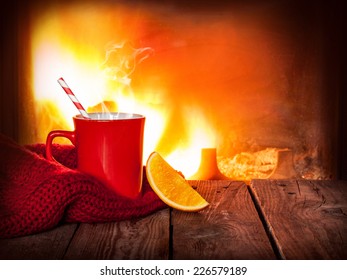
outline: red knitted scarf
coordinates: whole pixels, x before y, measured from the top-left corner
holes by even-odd
[[[103,222],[118,221],[145,216],[165,207],[165,205],[152,190],[144,175],[142,196],[135,200],[131,200],[116,194],[92,177],[72,169],[76,166],[76,155],[75,148],[70,145],[62,145],[54,144],[53,153],[56,159],[67,167],[62,166],[56,163],[50,162],[45,159],[45,144],[32,145],[23,147],[0,134],[0,239],[37,233],[50,229],[64,222]]]

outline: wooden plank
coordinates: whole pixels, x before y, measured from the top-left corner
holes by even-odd
[[[138,259],[167,259],[169,254],[169,209],[164,209],[144,218],[113,223],[95,224],[81,224],[71,243],[66,255],[64,259],[129,259],[133,260]]]
[[[262,211],[265,219],[281,254],[286,259],[347,259],[347,181],[307,181],[303,180],[299,181],[293,180],[289,181],[265,180],[253,180],[251,183],[251,188]]]
[[[45,260],[62,259],[66,251],[74,233],[77,227],[77,224],[66,224],[52,230],[42,233],[28,236],[9,239],[0,239],[0,259],[15,260]]]
[[[222,180],[218,181],[190,181],[191,185],[195,187],[200,194],[210,203],[209,207],[197,213],[190,213],[172,210],[172,230],[173,234],[172,247],[172,255],[173,259],[274,259],[275,255],[260,219],[257,213],[246,185],[242,182]]]

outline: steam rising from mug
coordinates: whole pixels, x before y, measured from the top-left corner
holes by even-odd
[[[118,82],[125,85],[130,85],[131,79],[128,77],[134,72],[137,65],[150,56],[154,53],[153,49],[149,47],[137,49],[131,47],[129,43],[122,42],[120,43],[109,43],[107,47],[105,60],[102,65],[105,73],[110,79]]]
[[[130,86],[131,80],[130,76],[135,70],[137,66],[143,61],[149,57],[154,54],[154,50],[149,47],[135,49],[127,42],[123,42],[117,43],[111,42],[106,45],[106,52],[105,59],[101,66],[102,71],[106,78],[108,80],[112,82],[114,87],[114,91],[112,91],[112,99],[117,101],[118,97],[123,96],[127,96],[134,101],[134,94]],[[101,104],[103,113],[110,112],[105,105],[103,100]]]

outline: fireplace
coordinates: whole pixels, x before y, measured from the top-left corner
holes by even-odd
[[[207,150],[215,156],[222,175],[234,179],[270,178],[276,169],[281,169],[281,178],[322,179],[347,179],[346,130],[346,113],[345,82],[343,78],[343,35],[342,0],[323,3],[307,1],[184,1],[16,1],[1,11],[1,77],[0,132],[23,144],[42,142],[50,129],[71,129],[71,117],[77,113],[55,81],[62,76],[91,111],[103,102],[114,110],[131,110],[146,115],[145,154],[157,149],[174,167],[189,175],[194,175]],[[127,70],[121,81],[114,78],[122,71],[119,66],[120,61]]]

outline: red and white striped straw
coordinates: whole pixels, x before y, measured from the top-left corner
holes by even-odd
[[[59,78],[58,81],[58,82],[66,93],[70,99],[74,104],[84,118],[90,119],[90,117],[86,111],[83,107],[82,105],[78,100],[70,88],[66,83],[63,78]]]

